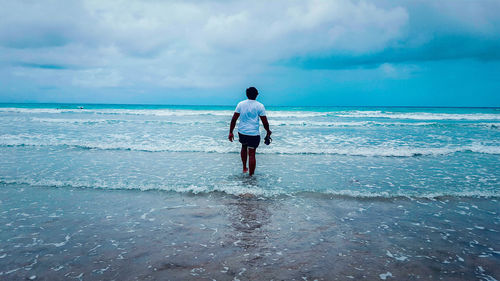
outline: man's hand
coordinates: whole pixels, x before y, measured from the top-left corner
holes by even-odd
[[[266,129],[267,134],[266,135],[266,139],[268,136],[269,138],[272,133],[269,127],[269,124],[266,116],[260,116],[260,118],[263,124],[265,131]]]
[[[229,134],[228,138],[230,142],[233,142],[234,138],[233,131],[236,125],[236,122],[240,115],[239,113],[235,112],[234,112],[230,125]]]
[[[270,135],[272,134],[271,130],[267,130],[267,132],[266,137],[272,136]]]

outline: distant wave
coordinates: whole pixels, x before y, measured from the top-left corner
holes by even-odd
[[[333,189],[329,189],[317,191],[305,189],[301,190],[289,191],[282,189],[265,188],[249,185],[242,186],[234,183],[222,184],[218,184],[210,186],[204,186],[191,184],[183,186],[170,186],[158,184],[128,184],[121,182],[113,183],[113,182],[68,180],[26,179],[8,179],[0,178],[0,184],[21,185],[50,187],[65,188],[85,188],[111,190],[126,190],[145,191],[156,190],[170,192],[195,194],[224,193],[237,196],[243,194],[251,194],[257,196],[271,197],[282,196],[312,195],[316,194],[331,197],[341,197],[365,199],[395,199],[399,198],[416,199],[433,199],[447,197],[472,198],[496,198],[500,197],[500,191],[484,191],[480,190],[468,191],[449,191],[437,192],[407,193],[400,191],[391,192],[387,191],[363,191],[347,189],[337,190]]]
[[[46,123],[57,123],[80,124],[102,124],[131,123],[148,124],[150,123],[165,124],[194,125],[203,124],[229,124],[229,120],[159,120],[142,120],[120,119],[102,119],[90,118],[86,119],[78,118],[43,118],[33,117],[30,121]],[[364,121],[341,122],[333,121],[296,120],[272,120],[270,125],[277,126],[301,126],[324,127],[347,127],[352,126],[356,127],[361,126],[434,126],[440,124],[435,122],[386,122]]]
[[[381,126],[435,126],[441,124],[434,122],[387,122],[365,121],[350,121],[352,122],[344,121],[325,121],[303,120],[270,120],[271,124],[275,126],[300,126],[323,127],[358,127]]]
[[[227,110],[198,110],[176,109],[67,109],[63,108],[59,109],[55,108],[0,108],[0,112],[23,113],[48,113],[52,114],[69,113],[91,114],[114,115],[140,115],[163,116],[183,116],[206,115],[228,116],[232,116],[233,111]]]
[[[473,121],[484,120],[500,120],[500,114],[476,113],[444,113],[422,112],[400,112],[360,110],[329,111],[325,112],[307,111],[297,111],[277,110],[279,111],[268,110],[268,116],[271,118],[296,118],[319,117],[367,118],[381,118],[398,119],[421,120],[469,120]],[[76,109],[60,108],[62,109],[53,108],[14,108],[16,107],[4,108],[0,108],[0,112],[23,113],[31,114],[44,113],[54,114],[67,113],[93,114],[110,115],[139,115],[162,116],[201,116],[205,115],[222,116],[232,116],[233,110],[208,110],[176,109]]]
[[[234,111],[232,110],[206,110],[176,109],[67,109],[63,108],[59,109],[53,108],[0,108],[0,112],[35,114],[44,113],[54,114],[69,113],[89,114],[102,115],[134,115],[157,116],[205,116],[209,115],[216,116],[226,116],[230,118]],[[323,116],[327,116],[329,112],[299,111],[272,111],[268,110],[268,116],[275,118],[299,118]]]
[[[494,129],[500,129],[500,123],[491,122],[457,123],[422,122],[391,122],[385,121],[381,122],[375,121],[331,121],[301,120],[288,120],[278,119],[270,121],[271,126],[312,127],[392,127],[419,126],[423,127],[427,126],[436,127],[451,127],[455,126],[466,127],[478,127]],[[85,125],[104,124],[118,124],[122,123],[143,124],[156,124],[179,125],[208,125],[212,124],[229,125],[229,119],[225,120],[144,120],[122,119],[74,118],[43,118],[33,117],[29,120],[33,122],[68,124],[81,124]],[[18,122],[25,122],[25,120],[15,120]]]
[[[334,115],[339,117],[362,118],[379,118],[402,119],[425,120],[471,120],[475,121],[480,120],[500,120],[500,114],[469,113],[467,114],[445,113],[412,112],[405,113],[393,112],[371,111],[348,111],[350,112],[338,113]]]
[[[46,123],[56,123],[79,124],[111,124],[126,123],[149,124],[168,124],[187,125],[210,124],[229,124],[229,120],[216,121],[204,120],[198,120],[194,121],[186,120],[187,121],[178,120],[174,121],[170,120],[141,120],[119,119],[96,119],[68,118],[31,118],[31,121]]]
[[[398,119],[421,120],[469,120],[473,121],[484,120],[500,120],[500,114],[476,113],[443,113],[421,112],[392,112],[386,111],[352,110],[320,112],[312,111],[297,111],[277,110],[279,111],[268,110],[268,116],[271,118],[296,118],[319,117],[367,118],[381,118]],[[31,114],[44,113],[54,114],[67,113],[93,114],[112,115],[139,115],[162,116],[201,116],[205,115],[222,116],[232,116],[233,110],[208,110],[176,109],[95,109],[39,108],[14,108],[16,107],[4,108],[0,108],[0,112],[23,113]]]
[[[500,154],[500,146],[496,146],[476,144],[453,147],[416,147],[402,146],[398,147],[376,146],[367,147],[365,146],[338,147],[292,146],[272,146],[259,150],[259,153],[268,154],[308,154],[331,155],[342,155],[376,157],[410,157],[432,155],[442,155],[451,154],[459,152],[468,152],[488,154]],[[212,145],[207,145],[207,140],[202,140],[196,143],[182,142],[176,142],[152,144],[135,144],[127,142],[95,142],[76,140],[72,141],[68,141],[53,139],[38,139],[2,138],[0,135],[0,146],[7,147],[37,146],[64,147],[69,147],[83,149],[116,150],[154,152],[193,152],[216,153],[237,153],[239,150],[233,146],[216,144],[216,142]]]

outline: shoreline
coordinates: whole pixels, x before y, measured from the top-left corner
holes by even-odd
[[[500,245],[500,218],[498,214],[498,198],[452,198],[412,200],[397,198],[379,200],[374,199],[302,196],[276,198],[242,197],[217,193],[203,194],[181,194],[171,192],[40,187],[2,184],[0,190],[0,241],[2,245],[0,279],[15,280],[29,278],[55,280],[72,278],[82,280],[135,280],[156,280],[160,279],[179,280],[207,279],[225,280],[276,279],[339,280],[354,279],[377,280],[383,279],[436,280],[500,278],[500,252],[496,245]]]

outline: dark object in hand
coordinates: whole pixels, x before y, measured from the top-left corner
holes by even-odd
[[[264,140],[264,142],[267,146],[268,145],[272,142],[272,138],[270,136],[266,136]]]

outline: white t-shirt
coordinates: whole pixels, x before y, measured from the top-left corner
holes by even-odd
[[[238,103],[237,108],[236,106],[235,112],[240,114],[240,120],[238,126],[238,132],[245,135],[249,135],[253,136],[260,135],[259,126],[259,116],[266,116],[264,105],[258,101],[254,100],[247,99]]]

